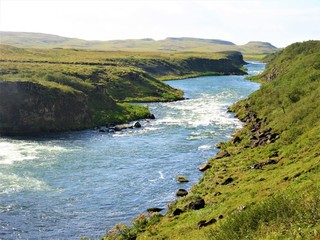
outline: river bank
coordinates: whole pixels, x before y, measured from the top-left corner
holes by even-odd
[[[245,121],[244,127],[235,132],[231,140],[219,144],[220,152],[209,160],[207,169],[198,184],[194,185],[188,194],[171,204],[167,214],[163,216],[157,215],[151,216],[150,220],[141,216],[135,219],[132,228],[125,227],[121,229],[124,234],[120,234],[115,229],[106,239],[125,236],[137,236],[137,239],[242,239],[246,238],[255,239],[273,239],[292,238],[315,239],[319,238],[319,165],[320,158],[319,131],[319,69],[317,64],[319,60],[319,41],[310,41],[291,45],[279,53],[271,56],[271,61],[264,72],[256,79],[262,82],[262,87],[247,98],[233,105],[231,109],[240,120]]]
[[[157,102],[174,101],[183,99],[183,92],[171,87],[159,79],[178,78],[205,74],[224,75],[240,75],[245,73],[241,66],[245,64],[241,52],[199,53],[160,53],[110,52],[73,49],[27,49],[4,45],[0,45],[1,53],[0,64],[0,134],[9,135],[29,135],[87,129],[98,126],[124,123],[135,120],[147,118],[150,113],[146,107],[129,104],[132,102]]]
[[[1,138],[0,148],[8,150],[1,155],[1,166],[0,175],[2,184],[0,189],[1,199],[0,204],[1,210],[0,221],[4,223],[1,233],[4,238],[14,238],[21,237],[27,239],[37,236],[43,239],[61,238],[78,239],[84,236],[100,238],[106,228],[110,229],[117,223],[129,224],[133,217],[153,206],[163,208],[175,198],[175,194],[179,187],[189,189],[197,183],[202,174],[196,169],[217,151],[213,143],[227,140],[235,130],[241,126],[241,122],[234,118],[227,110],[230,105],[258,88],[259,84],[244,80],[244,76],[214,76],[167,82],[174,88],[182,89],[189,100],[173,102],[148,103],[148,108],[155,114],[156,119],[148,121],[141,121],[142,128],[109,133],[90,130],[76,132],[58,133],[35,137],[27,137]],[[189,182],[177,186],[176,179],[180,175],[186,176]],[[257,65],[252,64],[254,72]]]

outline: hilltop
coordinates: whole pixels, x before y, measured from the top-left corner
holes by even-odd
[[[141,215],[133,220],[131,227],[118,225],[104,239],[164,239],[316,239],[320,239],[320,211],[319,207],[320,165],[320,41],[309,41],[301,43],[295,43],[269,58],[271,61],[264,72],[251,80],[258,81],[262,84],[261,89],[250,95],[248,99],[243,100],[235,104],[230,108],[245,124],[243,128],[235,133],[231,141],[217,144],[221,151],[202,167],[204,174],[199,183],[195,185],[186,197],[181,197],[171,204],[165,216],[155,213],[148,217]]]
[[[141,39],[116,40],[104,41],[89,41],[81,39],[63,37],[49,34],[37,33],[15,32],[10,32],[0,31],[1,40],[0,43],[25,48],[71,48],[97,50],[112,51],[164,52],[208,52],[231,51],[238,51],[245,55],[258,55],[272,53],[278,51],[279,49],[269,43],[261,42],[250,42],[244,45],[236,45],[229,41],[214,39],[188,38],[189,37],[177,38],[172,37],[157,41],[149,38]]]

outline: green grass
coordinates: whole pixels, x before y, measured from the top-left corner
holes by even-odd
[[[244,62],[242,56],[239,52],[202,53],[197,52],[171,53],[104,51],[94,51],[75,49],[24,49],[6,45],[0,45],[0,84],[6,87],[3,94],[10,97],[9,101],[5,99],[0,99],[7,104],[0,112],[8,122],[1,123],[0,133],[10,134],[29,132],[33,129],[51,131],[83,129],[90,127],[126,122],[144,118],[150,114],[145,107],[119,103],[165,101],[174,101],[183,99],[183,92],[166,84],[162,79],[179,79],[194,76],[213,74],[245,74],[242,68]],[[63,114],[59,118],[62,125],[65,116],[63,106],[68,99],[68,104],[78,102],[77,112],[69,112],[75,119],[69,119],[68,127],[58,125],[55,116]],[[22,108],[37,99],[42,103],[32,108],[20,109],[26,113],[15,116],[9,112],[17,106]],[[19,102],[14,103],[15,94],[7,93],[8,88],[12,90],[14,86],[19,88],[19,92],[24,98],[18,98]],[[59,108],[51,108],[52,102],[59,103]],[[40,116],[39,112],[50,111],[48,117],[44,115]],[[32,90],[37,88],[42,89],[38,94]],[[15,132],[10,132],[10,123]],[[41,128],[36,128],[32,125],[41,125]],[[17,86],[23,83],[30,83],[22,86]],[[59,100],[61,94],[66,97]],[[74,120],[76,128],[72,126]],[[32,121],[31,116],[36,117]],[[46,123],[42,121],[51,121]]]
[[[319,189],[315,188],[307,189],[312,193],[291,192],[284,194],[284,193],[271,197],[264,201],[258,203],[249,207],[245,211],[241,211],[232,215],[225,221],[221,222],[219,226],[208,233],[208,239],[216,240],[235,239],[320,239],[320,228],[319,224],[320,218],[320,206]]]
[[[178,53],[128,52],[116,52],[94,51],[70,49],[23,49],[5,45],[0,45],[1,54],[0,59],[1,64],[0,69],[3,81],[15,79],[23,80],[42,81],[45,86],[50,82],[55,82],[61,85],[65,85],[81,91],[90,91],[97,86],[104,87],[109,95],[115,100],[120,102],[139,101],[172,101],[182,99],[184,94],[180,91],[172,88],[158,80],[178,79],[206,75],[245,74],[241,67],[243,62],[241,53],[234,52],[206,53]]]
[[[241,120],[246,122],[243,128],[235,133],[232,141],[221,144],[221,151],[226,151],[231,155],[220,159],[211,158],[208,162],[211,168],[205,172],[199,183],[192,187],[191,193],[171,204],[167,214],[158,222],[154,224],[146,223],[143,230],[136,232],[137,239],[315,239],[320,239],[319,202],[320,172],[320,76],[320,41],[309,41],[291,45],[272,58],[265,71],[256,80],[262,83],[261,89],[250,95],[248,99],[239,102],[231,108]],[[188,210],[178,216],[170,217],[170,213],[177,208],[184,209],[193,199],[198,197],[204,198],[206,204],[205,208],[198,210]],[[203,220],[208,221],[213,218],[218,221],[214,224],[198,229],[198,223]],[[261,141],[264,132],[269,136],[280,136],[270,141]],[[227,185],[222,184],[226,179],[231,177],[233,182]],[[264,164],[272,160],[276,164]],[[260,164],[261,168],[253,169]],[[219,219],[220,214],[223,218]]]
[[[231,51],[239,51],[245,54],[266,54],[277,51],[277,48],[268,43],[262,42],[249,42],[244,45],[236,45],[227,41],[211,39],[187,38],[168,38],[156,41],[152,39],[135,39],[123,40],[101,41],[88,41],[80,39],[62,37],[53,35],[37,33],[7,32],[1,32],[1,43],[19,47],[32,48],[65,48],[98,50],[111,51],[147,52],[169,52],[173,53],[182,52],[208,52]]]
[[[253,60],[260,61],[264,61],[265,57],[266,59],[267,54],[244,54],[244,59],[247,60]]]

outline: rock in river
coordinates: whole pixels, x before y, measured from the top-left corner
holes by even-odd
[[[142,126],[140,122],[139,121],[135,121],[137,122],[134,122],[133,127],[137,128],[141,128]]]
[[[181,183],[185,182],[189,182],[189,181],[186,177],[180,176],[177,177],[177,182]]]

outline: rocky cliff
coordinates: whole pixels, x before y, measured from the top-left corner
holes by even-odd
[[[88,103],[88,98],[84,93],[80,92],[66,93],[56,88],[49,88],[40,84],[29,82],[15,81],[17,82],[0,82],[0,133],[13,134],[33,134],[41,132],[60,131],[83,129],[92,125]]]
[[[219,52],[223,57],[216,59],[208,57],[196,56],[189,55],[189,57],[172,59],[168,58],[138,59],[119,59],[119,63],[120,62],[127,65],[132,65],[143,70],[147,72],[151,75],[156,78],[167,78],[171,79],[179,78],[190,75],[195,75],[193,76],[201,75],[206,73],[209,75],[241,75],[246,74],[241,68],[246,62],[244,61],[241,53],[236,51],[228,51],[226,52]]]

